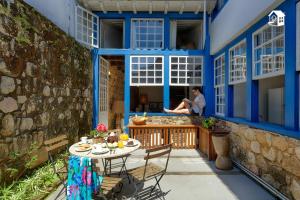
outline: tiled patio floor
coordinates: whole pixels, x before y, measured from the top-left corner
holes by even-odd
[[[168,200],[194,200],[198,199],[207,200],[274,200],[275,198],[252,180],[236,168],[230,171],[222,171],[215,168],[214,163],[208,161],[195,150],[173,150],[171,155],[167,175],[162,179],[161,184],[163,191],[166,193],[165,198]],[[144,154],[144,150],[138,150],[127,160],[127,168],[130,169],[144,164],[143,156]],[[140,189],[141,198],[146,200],[159,199],[157,194],[150,197],[147,194],[152,183],[150,182]],[[124,185],[120,199],[129,199],[134,190],[132,184],[126,184]],[[163,165],[164,163],[162,159],[154,159],[153,162],[159,165]],[[53,192],[46,200],[53,200],[57,194],[57,192]],[[66,199],[63,195],[57,199]]]

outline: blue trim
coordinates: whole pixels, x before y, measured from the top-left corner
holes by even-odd
[[[295,60],[296,62],[295,50],[296,52],[295,41],[296,37],[295,33],[295,22],[296,18],[295,9],[295,2],[285,1],[280,6],[276,8],[285,12],[286,16],[285,20],[286,24],[285,33],[285,93],[285,128],[278,126],[270,124],[263,123],[253,123],[259,121],[258,120],[259,114],[259,101],[258,81],[252,80],[252,35],[256,30],[260,28],[264,25],[268,23],[268,15],[265,16],[252,26],[233,40],[226,45],[219,51],[213,56],[216,57],[225,52],[229,50],[229,48],[233,46],[242,40],[242,39],[247,38],[247,82],[246,86],[247,94],[247,120],[252,120],[246,123],[252,123],[256,124],[255,127],[263,129],[276,132],[281,133],[285,135],[293,137],[298,138],[300,134],[296,131],[299,130],[299,114],[298,116],[299,108],[299,78],[295,69],[296,65]],[[227,119],[233,119],[229,118],[224,118]],[[275,129],[278,128],[278,131]]]
[[[258,122],[259,110],[259,106],[258,104],[259,100],[258,95],[259,97],[258,88],[258,81],[256,80],[252,80],[252,34],[247,34],[246,39],[246,63],[247,71],[246,80],[247,78],[246,85],[246,112],[246,118],[250,121],[254,122]]]
[[[203,14],[204,13],[200,12],[197,14],[196,14],[193,12],[185,12],[182,14],[177,13],[179,12],[168,12],[168,14],[164,14],[164,12],[154,12],[151,14],[148,12],[137,12],[137,14],[135,14],[132,12],[123,12],[120,14],[117,12],[107,12],[106,14],[102,12],[93,12],[101,19],[124,19],[128,17],[129,18],[163,18],[167,17],[171,19],[182,19],[184,20],[201,19],[203,18]]]
[[[204,51],[205,49],[204,60],[204,67],[203,74],[204,72],[203,79],[203,93],[205,97],[206,103],[204,115],[207,116],[213,115],[215,111],[214,110],[215,99],[214,90],[214,68],[213,59],[211,55],[210,54],[210,44],[209,25],[209,20],[207,20],[206,31],[206,37],[205,46]]]
[[[285,12],[286,17],[285,18],[285,91],[285,126],[287,129],[298,130],[298,111],[299,101],[296,100],[299,98],[298,93],[299,86],[298,83],[298,77],[296,71],[296,13],[296,4],[292,1],[287,1],[287,12]]]
[[[219,0],[218,0],[214,9],[212,12],[212,21],[215,19],[222,10],[228,1],[229,0],[223,0],[224,2],[222,6],[220,7],[222,8],[218,8],[218,6]]]
[[[166,56],[173,55],[180,55],[184,56],[191,55],[204,55],[206,51],[202,50],[163,50],[159,49],[155,50],[150,50],[140,49],[142,50],[134,49],[96,49],[97,53],[100,55],[162,55]]]
[[[97,123],[98,125],[99,107],[99,70],[99,56],[97,52],[97,49],[93,49],[92,51],[92,55],[93,73],[93,113],[92,124],[92,128],[96,128]]]
[[[170,93],[169,76],[169,56],[164,56],[164,85],[163,89],[164,91],[163,98],[163,102],[164,108],[169,108],[170,106]]]
[[[125,20],[125,38],[124,36],[125,42],[125,49],[129,49],[131,45],[131,19],[128,17],[126,17]]]
[[[125,74],[124,95],[124,126],[127,126],[129,122],[130,104],[130,57],[129,55],[125,55]],[[126,131],[128,131],[127,129]]]
[[[167,16],[165,16],[164,19],[164,48],[166,49],[170,49],[170,18]]]
[[[255,128],[264,130],[280,134],[284,136],[300,139],[300,135],[298,131],[288,130],[281,126],[268,123],[264,123],[260,122],[261,123],[251,122],[250,121],[240,118],[230,118],[215,116],[217,118],[228,121],[240,124],[244,124],[249,126],[251,128]]]

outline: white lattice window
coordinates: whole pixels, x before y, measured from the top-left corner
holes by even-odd
[[[100,93],[99,104],[99,111],[107,111],[108,109],[108,88],[107,90],[108,84],[108,78],[109,62],[101,57],[100,60],[100,72],[99,70],[100,76],[99,93]]]
[[[196,86],[202,85],[203,69],[203,57],[201,56],[170,56],[170,85],[181,86],[191,86],[198,85]]]
[[[163,64],[163,56],[131,56],[130,61],[130,85],[133,86],[144,86],[159,85],[163,85],[163,77],[164,73]]]
[[[214,79],[215,97],[215,114],[217,115],[224,116],[225,114],[225,92],[224,94],[225,86],[225,55],[223,54],[215,59],[214,62]]]
[[[244,82],[246,81],[246,42],[244,41],[242,41],[235,46],[230,49],[229,51],[230,61],[230,65],[229,70],[230,68],[229,76],[230,74],[229,82],[230,84],[234,84]]]
[[[131,46],[132,48],[147,49],[159,49],[163,48],[164,28],[162,19],[132,19],[131,37],[132,41]]]
[[[99,40],[99,21],[98,17],[91,12],[82,7],[77,5],[76,7],[75,28],[76,34],[75,32],[75,37],[77,41],[89,47],[93,47],[98,48]]]
[[[284,62],[285,58],[284,53],[285,46],[284,41],[284,26],[279,27],[266,25],[257,31],[253,35],[253,78],[255,79],[264,78],[284,74],[284,67],[285,69]]]

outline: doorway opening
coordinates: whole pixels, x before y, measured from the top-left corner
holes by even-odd
[[[124,68],[124,60],[125,60],[124,56],[102,56],[100,60],[100,69],[99,71],[100,75],[99,90],[99,95],[100,99],[99,102],[99,122],[107,125],[108,129],[122,129],[124,126]]]

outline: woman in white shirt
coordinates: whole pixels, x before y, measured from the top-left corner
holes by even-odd
[[[164,111],[167,113],[180,114],[186,114],[197,115],[201,116],[204,108],[206,104],[205,99],[202,93],[201,92],[201,88],[199,87],[193,87],[192,92],[195,97],[193,101],[190,101],[190,100],[186,98],[173,110],[171,110],[164,108]]]

